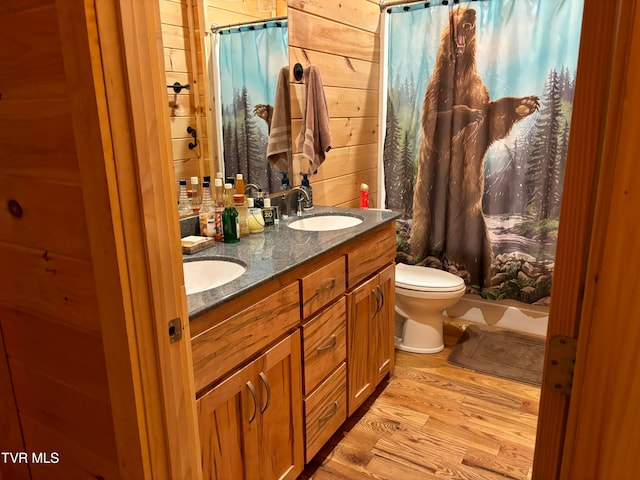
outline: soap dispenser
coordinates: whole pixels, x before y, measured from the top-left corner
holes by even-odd
[[[301,173],[302,179],[301,188],[307,193],[309,200],[304,200],[303,205],[303,210],[309,210],[313,209],[312,187],[310,185],[308,177],[310,175],[307,173]]]
[[[288,172],[284,171],[281,171],[280,173],[282,177],[281,184],[281,191],[289,190],[291,188],[288,176]]]

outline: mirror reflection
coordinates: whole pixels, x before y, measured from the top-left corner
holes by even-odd
[[[219,126],[218,133],[220,156],[223,160],[224,177],[231,180],[240,172],[247,183],[254,184],[264,191],[273,192],[281,190],[282,180],[289,171],[291,155],[289,92],[287,24],[286,16],[258,22],[212,28],[213,42],[216,48],[212,48],[213,83],[218,85],[218,107],[215,111],[215,121]]]

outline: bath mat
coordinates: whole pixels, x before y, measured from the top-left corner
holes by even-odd
[[[484,325],[469,325],[448,357],[448,363],[495,376],[541,386],[544,358],[545,340],[544,338]]]

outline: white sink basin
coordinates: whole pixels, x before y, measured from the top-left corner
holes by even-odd
[[[358,217],[336,214],[332,214],[328,215],[320,215],[298,219],[287,225],[288,227],[296,230],[309,231],[327,231],[338,230],[352,227],[360,224],[364,221]]]
[[[241,276],[247,270],[244,266],[235,262],[224,260],[203,259],[201,260],[184,262],[183,265],[186,293],[187,295],[211,289],[225,284]]]

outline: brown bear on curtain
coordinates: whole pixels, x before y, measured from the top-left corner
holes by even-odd
[[[482,210],[482,201],[484,186],[484,159],[486,151],[493,142],[506,136],[514,124],[538,109],[539,99],[535,96],[519,98],[506,97],[491,101],[488,91],[476,69],[476,11],[470,8],[458,7],[450,12],[448,25],[443,30],[434,69],[427,87],[422,110],[422,137],[418,169],[413,201],[413,218],[410,239],[411,251],[419,261],[427,256],[435,256],[468,272],[470,283],[481,287],[489,285],[492,249]]]

